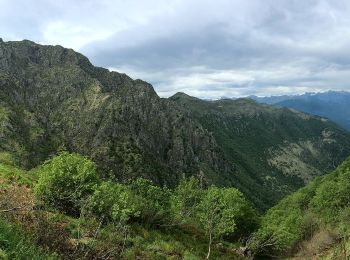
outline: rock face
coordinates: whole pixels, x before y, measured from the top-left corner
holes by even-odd
[[[102,174],[111,179],[123,181],[140,176],[147,177],[160,184],[173,185],[184,176],[196,175],[207,185],[234,186],[238,188],[257,206],[262,209],[269,207],[282,196],[303,185],[309,173],[299,173],[299,169],[316,169],[311,177],[322,174],[344,159],[350,148],[349,135],[328,122],[288,110],[276,109],[278,117],[268,117],[267,110],[272,109],[262,106],[248,106],[243,102],[236,102],[234,106],[228,106],[225,102],[209,103],[181,94],[169,99],[162,99],[157,96],[151,85],[140,80],[133,80],[126,75],[93,66],[86,57],[69,49],[58,46],[42,46],[29,41],[13,42],[0,42],[0,159],[11,157],[14,163],[30,168],[34,167],[63,149],[84,154],[96,162]],[[293,153],[293,168],[288,172],[281,166],[281,162],[288,164],[288,148],[297,146],[294,152],[303,154],[299,157]],[[326,149],[324,145],[318,142],[320,131],[328,134],[329,147],[328,154],[319,151]],[[297,159],[314,153],[320,155],[299,165]],[[312,147],[309,153],[303,153],[305,147]],[[281,140],[287,140],[289,146],[284,145]],[[329,161],[333,161],[332,165],[328,167]]]
[[[87,155],[97,162],[102,173],[116,179],[126,179],[141,175],[152,179],[158,183],[171,185],[184,175],[212,172],[218,173],[215,179],[207,175],[206,179],[208,183],[217,182],[223,183],[233,171],[232,167],[224,162],[214,139],[201,125],[183,115],[176,105],[158,97],[151,85],[140,80],[133,80],[125,75],[92,66],[84,56],[69,49],[65,49],[59,46],[42,46],[29,41],[0,43],[0,125],[1,147],[2,151],[11,153],[15,162],[27,167],[34,167],[62,148]]]

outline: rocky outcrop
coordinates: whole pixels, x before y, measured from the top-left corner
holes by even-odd
[[[63,148],[84,154],[96,161],[104,175],[123,180],[141,175],[150,178],[159,183],[171,185],[184,175],[193,175],[202,172],[214,172],[219,175],[214,178],[207,174],[206,179],[208,183],[219,182],[223,184],[234,169],[224,161],[213,137],[198,123],[184,115],[175,104],[159,98],[150,84],[140,80],[133,80],[126,75],[93,66],[83,55],[59,46],[42,46],[29,41],[0,43],[0,80],[1,109],[10,112],[10,128],[16,133],[3,136],[2,149],[13,154],[16,161],[28,167],[33,167]],[[2,125],[7,124],[3,118]]]

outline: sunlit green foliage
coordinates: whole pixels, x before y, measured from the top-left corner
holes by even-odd
[[[93,193],[99,182],[99,178],[97,174],[96,167],[94,163],[88,159],[78,154],[71,154],[64,152],[43,164],[44,165],[38,169],[39,180],[35,187],[35,193],[46,205],[63,211],[63,212],[75,214],[79,211],[85,199]]]
[[[244,223],[254,226],[256,219],[253,210],[243,196],[243,194],[234,188],[220,188],[213,186],[206,191],[206,193],[198,207],[198,211],[197,215],[202,228],[209,237],[209,247],[208,256],[209,258],[211,244],[213,239],[217,239],[224,235],[227,236],[232,235],[241,228],[238,225],[238,223]]]
[[[196,219],[195,219],[198,206],[202,199],[205,193],[203,189],[201,189],[199,181],[193,177],[187,179],[182,179],[179,184],[175,189],[171,197],[171,212],[173,220],[177,223],[188,224],[192,222],[196,222]]]
[[[180,254],[184,257],[204,258],[208,242],[213,256],[232,256],[232,253],[224,253],[226,246],[221,245],[218,249],[217,244],[224,241],[236,241],[242,236],[247,236],[251,228],[255,228],[257,221],[256,213],[238,190],[233,188],[220,188],[212,186],[207,189],[202,188],[199,181],[193,177],[182,180],[178,186],[173,189],[157,186],[147,179],[139,178],[127,183],[118,183],[110,181],[103,181],[98,177],[94,163],[85,157],[79,155],[63,152],[45,163],[37,169],[38,181],[35,186],[35,193],[39,201],[44,202],[44,210],[56,210],[57,214],[66,213],[70,219],[79,217],[79,224],[75,224],[74,237],[79,238],[84,229],[89,229],[92,224],[99,230],[101,229],[101,235],[108,243],[115,244],[116,255],[147,257],[158,257],[163,254]],[[153,237],[146,235],[140,241],[137,237],[142,234],[128,234],[138,225],[143,232],[151,232],[145,230],[155,230],[150,233]],[[117,243],[128,243],[132,243],[123,251],[125,246]],[[185,239],[189,239],[187,244],[179,243]],[[110,237],[115,233],[119,237]],[[99,246],[103,247],[100,242],[96,242]],[[66,238],[61,238],[62,242]]]
[[[111,221],[119,223],[126,223],[129,219],[133,217],[137,217],[139,214],[136,208],[135,202],[135,198],[131,192],[130,188],[128,186],[107,181],[108,182],[103,182],[97,187],[88,203],[88,208],[94,215],[103,220]]]

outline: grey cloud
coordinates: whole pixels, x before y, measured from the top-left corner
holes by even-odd
[[[268,0],[264,1],[252,0],[197,0],[187,1],[183,0],[163,1],[157,0],[105,1],[46,1],[40,0],[35,2],[0,0],[0,30],[4,33],[3,38],[28,38],[45,43],[58,44],[77,48],[91,59],[94,64],[125,72],[136,78],[141,78],[150,82],[161,96],[168,96],[178,91],[184,91],[200,97],[213,98],[223,96],[238,96],[254,94],[271,94],[298,93],[305,91],[336,89],[349,90],[350,78],[350,2],[345,0]]]

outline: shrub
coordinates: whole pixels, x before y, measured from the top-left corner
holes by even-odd
[[[310,237],[314,233],[317,228],[317,224],[312,212],[308,211],[311,198],[315,193],[318,181],[314,181],[314,182],[296,192],[292,195],[287,197],[282,200],[275,206],[268,211],[262,219],[260,228],[249,242],[248,247],[252,250],[254,254],[270,255],[271,256],[280,255],[291,252],[298,244],[302,239]]]
[[[295,245],[303,236],[303,221],[302,216],[300,210],[295,209],[290,211],[288,215],[278,210],[274,210],[268,213],[264,218],[262,223],[262,227],[255,233],[253,238],[247,246],[256,254],[266,254],[272,256],[279,255],[287,251],[292,249]]]
[[[79,212],[83,202],[87,197],[92,194],[94,190],[100,181],[97,173],[95,164],[87,158],[77,154],[71,154],[65,152],[44,163],[38,170],[39,180],[35,187],[35,193],[47,206],[55,208],[66,213],[75,215]]]
[[[114,221],[119,223],[123,223],[127,222],[130,218],[135,217],[139,215],[137,211],[135,206],[134,197],[131,192],[129,187],[125,185],[114,183],[109,181],[107,182],[103,182],[97,188],[93,194],[89,203],[89,207],[91,212],[96,216],[104,219],[110,221]]]
[[[140,214],[139,217],[139,221],[144,223],[153,224],[157,224],[165,222],[169,216],[169,205],[170,191],[166,188],[159,187],[153,184],[152,181],[141,178],[139,178],[131,182],[129,186],[134,197],[136,209]]]

